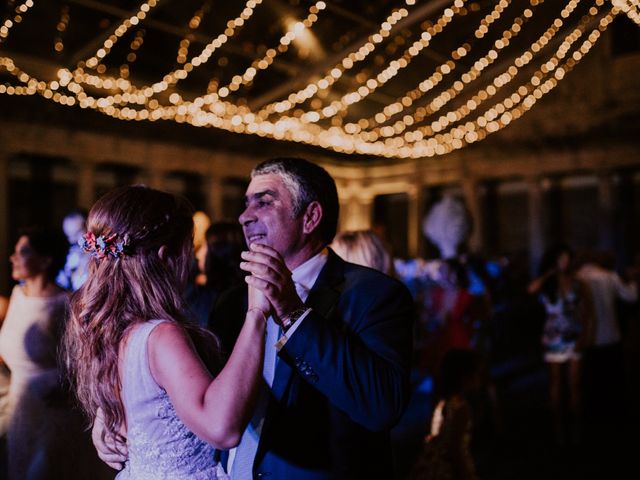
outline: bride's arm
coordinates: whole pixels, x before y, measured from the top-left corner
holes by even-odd
[[[226,449],[235,447],[239,442],[246,425],[251,417],[261,376],[264,353],[265,315],[259,308],[249,308],[244,324],[229,360],[214,380],[196,353],[192,342],[186,333],[179,325],[165,322],[155,327],[149,338],[148,351],[151,372],[156,382],[166,390],[179,417],[189,429],[201,438],[217,448]]]

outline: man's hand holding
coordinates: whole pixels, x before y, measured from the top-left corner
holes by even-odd
[[[297,293],[290,272],[286,266],[284,260],[278,252],[269,246],[253,243],[250,247],[250,251],[241,254],[244,261],[240,263],[240,268],[252,274],[244,278],[250,287],[254,287],[264,293],[272,307],[277,320],[284,318],[289,314],[301,309],[304,305]]]
[[[102,409],[98,409],[92,430],[92,441],[100,459],[112,468],[119,470],[124,469],[124,464],[128,458],[128,451],[126,443],[122,442],[110,435],[105,435],[105,427]]]

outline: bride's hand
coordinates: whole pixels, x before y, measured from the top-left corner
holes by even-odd
[[[263,292],[256,288],[248,284],[248,310],[260,310],[267,317],[270,315],[272,307],[269,301]]]

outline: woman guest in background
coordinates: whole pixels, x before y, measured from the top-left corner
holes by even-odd
[[[391,255],[380,237],[370,230],[361,230],[359,231],[347,231],[338,233],[330,246],[340,257],[349,262],[375,269],[389,275],[393,275],[393,261]]]
[[[10,258],[13,279],[20,282],[13,290],[5,320],[0,331],[0,355],[10,371],[10,382],[3,420],[4,428],[7,432],[7,452],[8,474],[10,479],[42,479],[101,478],[99,462],[91,447],[90,438],[82,431],[80,413],[73,411],[62,383],[57,361],[57,352],[67,312],[68,294],[55,284],[55,276],[64,263],[68,246],[62,231],[30,228],[21,235]]]
[[[114,190],[97,201],[89,215],[85,249],[93,256],[87,282],[73,297],[70,322],[65,338],[66,358],[79,399],[90,418],[104,423],[103,436],[122,442],[125,438],[129,456],[118,479],[154,480],[165,479],[177,480],[227,478],[216,460],[214,447],[225,449],[236,446],[251,415],[262,370],[265,328],[270,306],[265,297],[249,291],[249,307],[241,333],[225,367],[214,377],[215,365],[206,367],[198,353],[218,353],[216,338],[186,320],[182,292],[187,280],[192,250],[192,208],[183,198],[141,186],[130,186]]]
[[[549,368],[549,392],[556,438],[559,443],[566,441],[563,393],[566,381],[568,385],[571,433],[575,437],[579,435],[579,419],[581,403],[580,382],[581,351],[587,344],[591,329],[592,310],[590,294],[584,284],[576,279],[572,266],[573,252],[568,245],[559,245],[549,249],[543,256],[540,267],[540,276],[531,282],[528,288],[529,294],[538,294],[540,301],[545,309],[546,317],[543,329],[542,342],[545,361]]]

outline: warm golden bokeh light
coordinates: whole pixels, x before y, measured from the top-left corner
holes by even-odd
[[[284,18],[284,32],[277,45],[266,46],[244,71],[237,72],[226,85],[212,78],[203,95],[186,99],[175,87],[195,69],[210,61],[216,51],[234,37],[241,27],[249,22],[263,0],[247,0],[239,16],[228,21],[224,30],[197,54],[190,54],[193,45],[188,33],[177,45],[175,61],[179,66],[151,85],[138,85],[129,80],[131,66],[138,58],[145,34],[144,21],[161,0],[149,0],[140,6],[137,13],[125,19],[92,55],[72,69],[60,68],[54,80],[38,79],[18,67],[10,57],[0,57],[0,68],[13,75],[19,85],[0,84],[0,95],[39,95],[63,105],[94,109],[120,120],[148,121],[165,120],[310,144],[340,152],[400,158],[418,158],[442,155],[483,139],[517,120],[555,87],[591,50],[616,15],[624,13],[635,22],[639,21],[639,0],[597,0],[582,18],[574,19],[579,0],[565,2],[544,31],[522,53],[507,52],[507,48],[536,18],[537,8],[544,0],[530,0],[503,31],[494,32],[496,24],[506,10],[518,8],[518,2],[499,0],[473,30],[472,38],[480,39],[492,34],[494,39],[485,52],[477,52],[478,46],[468,39],[453,47],[446,58],[409,90],[367,118],[356,118],[344,123],[342,118],[358,104],[396,77],[460,16],[468,13],[466,0],[455,0],[432,22],[423,22],[417,39],[413,41],[397,36],[391,53],[406,43],[401,51],[369,75],[359,73],[352,78],[348,91],[336,95],[334,87],[345,75],[396,35],[398,23],[409,16],[417,2],[406,0],[405,7],[393,10],[363,44],[345,54],[343,58],[305,86],[287,94],[282,99],[251,110],[246,103],[235,101],[235,92],[250,84],[292,45],[301,50],[322,51],[312,29],[327,7],[321,0],[310,6],[304,19]],[[130,44],[125,63],[109,71],[104,63],[119,40],[134,27],[139,27]],[[33,5],[33,0],[28,0],[15,8],[15,15],[0,26],[0,44]],[[62,36],[69,21],[68,12],[62,9],[55,50],[60,51],[65,47]],[[188,23],[190,33],[199,27],[207,11],[198,9]],[[498,60],[502,60],[499,71],[488,78],[486,73]],[[466,95],[456,108],[449,109],[452,102],[462,94]],[[216,61],[221,68],[229,65],[221,56]],[[489,104],[498,95],[502,100]],[[472,53],[476,60],[466,61]]]

